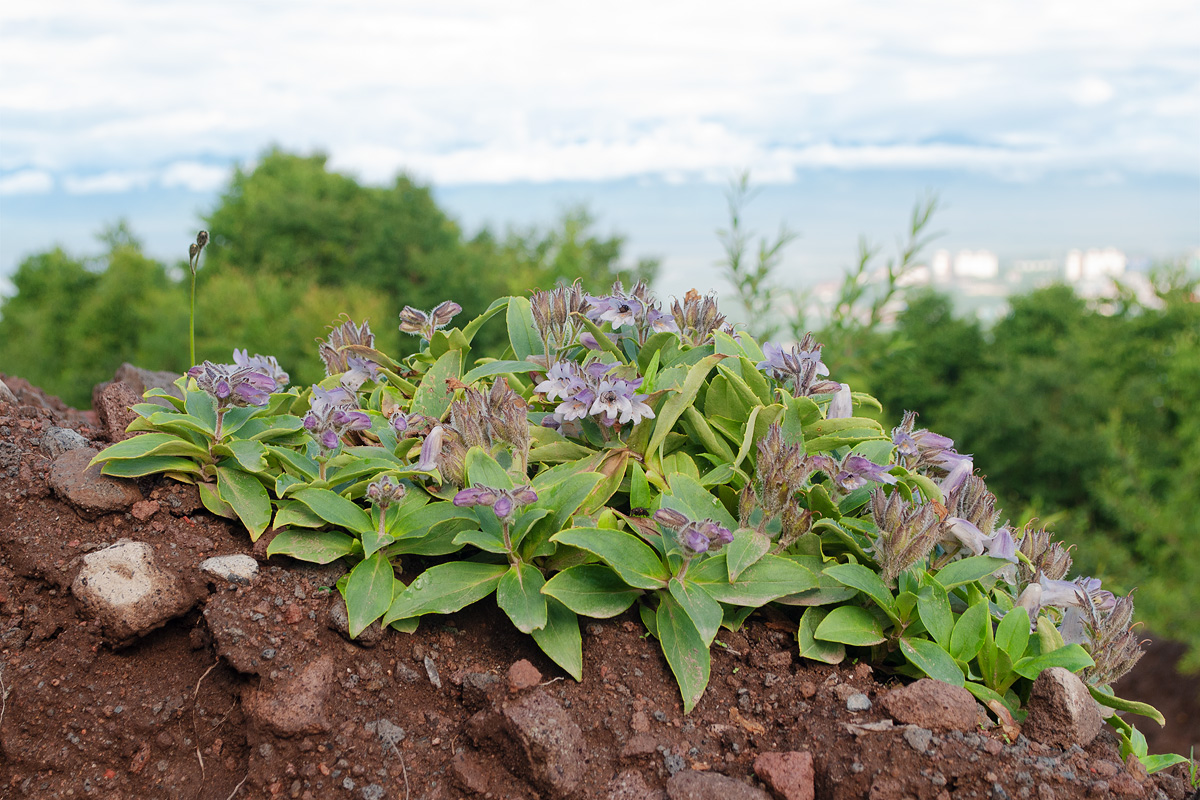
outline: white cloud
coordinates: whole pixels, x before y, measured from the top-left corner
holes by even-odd
[[[995,171],[1075,168],[1196,173],[1194,137],[1200,126],[1200,58],[1191,37],[1200,26],[1200,7],[1190,0],[1157,0],[1100,7],[1086,0],[1022,0],[985,6],[933,0],[920,7],[853,0],[835,4],[752,2],[737,6],[620,0],[600,6],[519,0],[499,5],[476,0],[406,3],[372,0],[351,4],[296,0],[283,15],[271,4],[213,0],[200,15],[187,5],[121,0],[82,5],[71,0],[0,6],[0,114],[6,122],[0,169],[48,171],[75,191],[112,191],[154,183],[198,189],[219,184],[227,164],[252,158],[268,143],[330,152],[334,164],[381,182],[402,168],[449,183],[717,174],[745,166],[783,181],[793,169],[817,166],[851,169],[924,165]]]
[[[52,190],[54,186],[54,179],[49,173],[39,170],[23,170],[0,177],[0,195],[44,194]]]
[[[83,176],[68,175],[63,179],[64,187],[68,194],[84,195],[89,194],[109,194],[126,192],[138,188],[144,188],[151,183],[152,177],[149,173],[142,171],[110,171],[99,174]]]

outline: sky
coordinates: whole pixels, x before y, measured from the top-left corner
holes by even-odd
[[[765,189],[754,210],[766,233],[785,221],[803,234],[789,257],[805,275],[852,259],[857,233],[890,242],[915,198],[933,190],[949,208],[939,219],[948,246],[989,247],[1014,255],[1048,256],[1073,247],[1117,245],[1154,259],[1200,247],[1200,6],[1191,0],[950,2],[835,2],[653,3],[443,2],[210,2],[200,6],[160,0],[41,1],[0,4],[0,277],[28,253],[58,243],[87,252],[100,225],[126,216],[154,254],[168,256],[213,205],[234,164],[250,166],[266,146],[329,153],[331,167],[372,183],[389,182],[401,169],[433,185],[447,210],[466,226],[546,223],[570,203],[589,202],[604,226],[628,234],[631,253],[663,256],[667,273],[709,269],[720,251],[712,231],[724,212],[722,186],[744,169]]]

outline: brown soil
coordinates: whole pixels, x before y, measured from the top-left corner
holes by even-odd
[[[585,681],[574,683],[487,600],[452,616],[427,619],[415,635],[389,633],[372,649],[347,641],[327,622],[340,570],[263,557],[238,527],[198,510],[188,488],[150,479],[139,484],[148,502],[126,512],[85,519],[50,491],[40,437],[51,424],[72,427],[92,439],[99,429],[94,419],[47,400],[31,404],[24,386],[21,406],[0,403],[0,795],[17,798],[431,798],[665,797],[664,787],[675,772],[718,773],[762,789],[753,767],[760,753],[811,752],[817,799],[957,798],[1187,797],[1183,767],[1148,778],[1122,763],[1107,729],[1086,748],[1054,749],[1020,737],[1009,745],[996,728],[914,734],[911,728],[867,732],[846,727],[889,720],[877,700],[896,683],[863,664],[832,667],[800,661],[795,654],[795,621],[778,612],[755,614],[741,632],[719,634],[709,689],[695,710],[685,717],[665,661],[633,614],[585,625]],[[217,554],[252,553],[263,563],[248,587],[209,580],[206,595],[191,611],[123,649],[110,648],[70,591],[82,555],[123,538],[150,543],[163,563],[194,576],[197,561]],[[1184,739],[1152,738],[1154,750],[1184,748],[1197,740],[1197,684],[1174,675],[1170,644],[1153,648],[1126,686],[1129,694],[1161,706]],[[532,743],[512,733],[517,712],[531,714],[544,729]],[[710,797],[711,789],[676,780],[670,797]],[[867,694],[872,708],[851,713],[846,700],[854,693]],[[573,794],[557,788],[572,769],[582,776]]]

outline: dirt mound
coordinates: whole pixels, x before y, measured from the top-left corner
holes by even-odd
[[[1148,778],[1137,763],[1123,764],[1108,729],[1088,743],[1060,749],[1019,737],[1011,744],[987,723],[959,729],[895,721],[933,708],[897,710],[898,700],[883,700],[898,683],[862,664],[833,667],[798,660],[794,621],[772,610],[752,616],[741,632],[719,634],[708,691],[692,713],[684,717],[673,678],[634,614],[585,626],[585,681],[574,683],[486,601],[451,616],[426,619],[414,635],[390,633],[353,644],[339,632],[338,568],[264,557],[266,537],[253,548],[241,528],[203,512],[192,488],[152,479],[109,491],[74,450],[101,446],[95,418],[57,406],[29,387],[11,382],[20,405],[0,402],[0,797],[29,798],[460,798],[850,798],[944,800],[959,798],[1187,797],[1183,767]],[[256,562],[210,560],[228,555],[252,555]],[[405,563],[409,578],[424,565]]]

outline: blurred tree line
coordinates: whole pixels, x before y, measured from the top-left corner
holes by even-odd
[[[600,235],[586,209],[569,209],[552,229],[509,230],[502,237],[486,229],[469,238],[436,204],[429,188],[400,175],[390,187],[370,187],[328,169],[324,155],[303,156],[272,150],[250,171],[239,169],[203,224],[212,234],[198,273],[196,320],[197,358],[228,362],[235,347],[275,356],[298,384],[314,382],[324,375],[314,342],[341,313],[370,322],[380,348],[402,355],[417,345],[398,331],[398,313],[405,304],[428,310],[445,299],[461,304],[463,322],[483,311],[495,298],[580,278],[589,292],[606,290],[614,280],[653,280],[659,263],[653,259],[625,262],[623,237]],[[188,282],[184,280],[188,237],[181,237],[180,260],[168,265],[147,257],[135,236],[122,221],[101,233],[102,255],[83,257],[56,249],[26,257],[12,277],[16,292],[0,304],[0,369],[21,376],[79,408],[90,405],[92,385],[110,379],[121,362],[182,373],[187,367]],[[477,341],[485,347],[503,339],[503,324],[485,327]]]

